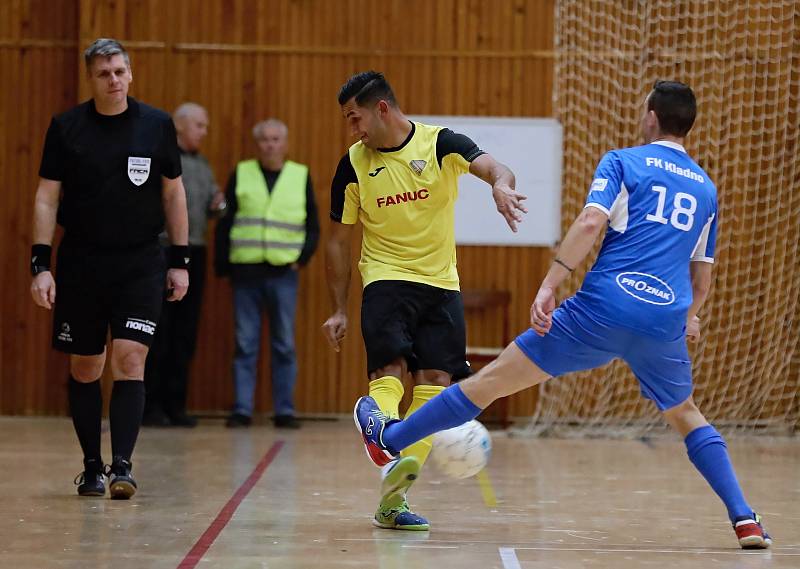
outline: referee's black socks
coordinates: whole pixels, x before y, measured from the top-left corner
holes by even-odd
[[[68,399],[74,427],[86,460],[95,460],[102,465],[101,452],[101,435],[102,401],[101,384],[100,379],[86,383],[77,381],[71,375],[68,382]]]
[[[130,462],[143,416],[145,401],[145,389],[144,382],[139,380],[114,380],[110,404],[110,425],[113,459],[119,457]]]

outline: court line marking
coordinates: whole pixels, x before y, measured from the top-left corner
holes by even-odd
[[[587,548],[547,547],[542,547],[528,546],[514,548],[521,550],[544,551],[560,551],[573,552],[582,551],[600,553],[666,553],[671,554],[678,553],[694,555],[710,554],[713,555],[753,555],[776,556],[800,556],[800,553],[778,553],[771,549],[747,551],[746,550],[730,551],[717,549],[707,550],[673,549],[655,549],[651,548],[631,549]]]
[[[177,569],[194,569],[228,523],[238,507],[262,476],[264,472],[284,445],[284,441],[276,441],[262,458],[248,477],[235,492],[177,567]]]
[[[516,555],[515,548],[505,547],[499,547],[499,552],[502,563],[504,569],[522,569],[518,559]]]
[[[670,550],[648,549],[644,548],[632,550],[624,549],[630,547],[630,544],[607,544],[606,548],[568,548],[565,543],[564,546],[549,547],[528,545],[522,545],[506,549],[524,550],[575,551],[625,552],[630,551],[649,553],[648,552],[684,553],[693,554],[724,554],[745,555],[800,556],[800,552],[796,553],[783,553],[783,551],[798,550],[796,546],[771,547],[766,550],[734,550],[710,549],[688,547],[681,549]],[[471,545],[496,544],[498,541],[482,540],[427,539],[425,543],[453,543],[458,544],[462,547]],[[334,541],[341,542],[403,542],[403,538],[371,538],[335,538]]]
[[[496,496],[490,478],[486,469],[485,468],[480,471],[476,475],[484,502],[487,507],[497,507],[497,502]]]

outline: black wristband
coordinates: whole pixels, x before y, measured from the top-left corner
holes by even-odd
[[[31,264],[30,269],[33,276],[46,271],[50,271],[51,267],[51,260],[52,248],[50,245],[42,244],[33,244],[31,250]]]
[[[574,268],[569,267],[569,266],[559,259],[555,257],[554,262],[560,265],[569,271],[570,273],[574,271]]]
[[[188,269],[190,265],[190,249],[188,245],[171,245],[169,251],[169,261],[168,259],[169,268]]]

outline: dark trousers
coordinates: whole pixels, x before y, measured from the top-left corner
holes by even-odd
[[[144,377],[146,392],[146,402],[145,413],[152,413],[162,409],[170,417],[186,413],[189,368],[196,346],[205,277],[206,257],[206,246],[191,246],[191,263],[189,271],[189,291],[182,300],[172,302],[164,301],[160,320],[157,327],[153,343],[147,358]]]

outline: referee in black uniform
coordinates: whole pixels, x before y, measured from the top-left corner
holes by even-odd
[[[131,460],[142,417],[145,398],[143,375],[146,356],[158,322],[165,285],[171,300],[179,301],[188,290],[188,223],[179,152],[173,122],[168,114],[126,96],[132,78],[129,57],[121,44],[112,39],[98,39],[83,53],[92,99],[52,119],[46,136],[35,203],[31,270],[33,277],[31,292],[36,304],[49,309],[54,305],[53,348],[71,354],[68,396],[73,422],[84,456],[84,470],[76,479],[80,496],[104,496],[107,475],[111,498],[129,499],[138,488],[131,474]],[[112,463],[104,468],[101,456],[101,422],[102,402],[100,380],[106,359],[106,337],[110,327],[112,340],[110,361],[114,384],[110,405]],[[56,222],[64,227],[64,236],[57,254],[57,278],[51,274],[51,248]],[[165,223],[172,244],[168,271],[157,239]]]

